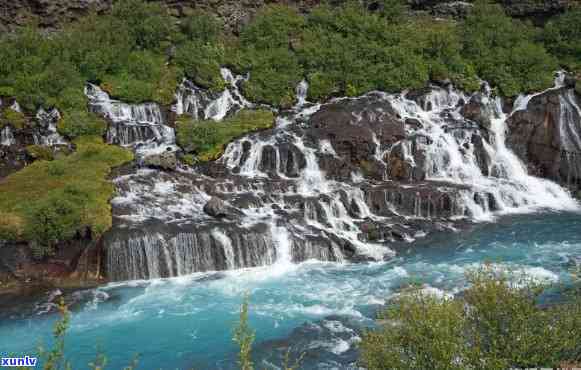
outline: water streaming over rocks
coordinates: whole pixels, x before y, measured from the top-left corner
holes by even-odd
[[[282,266],[311,259],[326,261],[383,260],[393,255],[390,244],[415,240],[437,232],[455,230],[472,221],[492,220],[496,215],[544,209],[575,210],[578,205],[564,189],[553,182],[528,175],[527,168],[505,144],[507,114],[502,110],[502,102],[484,85],[481,92],[468,96],[450,86],[444,87],[433,86],[424,90],[391,95],[375,91],[357,98],[338,98],[321,105],[307,102],[308,84],[304,80],[297,88],[297,103],[292,109],[278,112],[274,129],[247,135],[229,144],[220,160],[170,172],[140,169],[115,179],[118,195],[113,201],[114,228],[106,237],[108,274],[114,280],[144,279],[183,275],[198,271],[223,270],[276,264]],[[228,86],[221,94],[210,93],[185,80],[178,90],[173,111],[200,119],[220,120],[240,109],[254,107],[242,97],[238,88],[243,79],[223,70]],[[149,125],[165,125],[158,115],[146,114]],[[115,122],[114,108],[108,102],[102,111]],[[566,110],[560,122],[579,121]],[[139,109],[115,108],[132,112],[130,117],[139,117]],[[522,97],[514,110],[527,109]],[[574,95],[567,104],[573,106]]]
[[[240,92],[240,84],[248,78],[240,75],[236,76],[227,68],[221,68],[222,77],[228,86],[220,93],[214,93],[199,87],[190,81],[185,79],[179,87],[176,93],[176,102],[172,107],[172,111],[179,115],[187,115],[192,117],[197,120],[214,120],[218,121],[223,119],[228,115],[236,112],[245,107],[251,107],[254,105],[246,100]]]

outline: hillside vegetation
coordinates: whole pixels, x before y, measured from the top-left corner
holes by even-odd
[[[45,148],[30,146],[27,153],[38,162],[0,182],[0,239],[26,238],[44,246],[42,255],[60,240],[69,238],[86,226],[97,236],[111,224],[109,203],[114,187],[105,179],[111,168],[131,159],[130,152],[102,143],[107,123],[88,110],[83,88],[87,81],[98,84],[113,97],[131,103],[155,101],[167,106],[172,103],[177,85],[185,77],[211,91],[220,91],[226,86],[219,69],[225,65],[240,73],[249,72],[250,78],[242,84],[243,92],[250,100],[286,108],[295,104],[295,86],[305,77],[310,84],[309,99],[319,102],[334,96],[354,96],[376,89],[392,92],[421,87],[431,80],[449,80],[468,91],[478,89],[481,79],[488,80],[500,95],[513,96],[520,92],[544,89],[552,84],[553,72],[561,67],[580,70],[581,9],[574,9],[552,20],[542,29],[507,16],[498,4],[479,0],[465,20],[459,21],[409,15],[400,0],[384,0],[380,11],[370,11],[357,1],[348,1],[338,7],[319,5],[306,15],[289,6],[275,5],[263,7],[238,36],[226,32],[216,16],[199,11],[177,20],[163,4],[141,0],[117,1],[107,13],[89,15],[50,34],[30,26],[0,36],[0,97],[14,97],[24,110],[23,114],[7,109],[0,110],[0,128],[9,125],[22,130],[38,108],[58,108],[62,116],[58,124],[59,133],[76,142],[76,152],[68,157],[55,158]],[[177,126],[178,143],[187,151],[186,161],[216,159],[229,141],[247,132],[272,127],[272,113],[265,111],[240,112],[222,123],[192,122],[181,117]]]
[[[371,12],[353,0],[340,7],[321,5],[305,16],[292,7],[277,5],[264,7],[237,37],[225,33],[219,20],[210,14],[199,12],[179,21],[172,17],[164,5],[137,0],[116,2],[110,12],[103,15],[92,15],[47,36],[33,27],[22,28],[17,34],[4,34],[0,40],[0,96],[15,96],[26,109],[56,106],[69,116],[83,119],[72,119],[66,131],[70,136],[79,135],[70,125],[82,125],[84,120],[90,121],[85,110],[86,101],[81,93],[85,81],[98,83],[114,96],[128,102],[157,101],[164,104],[171,103],[177,82],[185,75],[204,87],[220,91],[224,84],[219,72],[220,66],[229,66],[241,72],[249,71],[251,77],[244,87],[245,94],[254,101],[286,106],[293,104],[295,85],[305,76],[311,84],[310,99],[319,100],[335,95],[356,95],[375,89],[394,91],[422,86],[430,79],[449,79],[469,90],[477,88],[477,78],[488,80],[504,95],[512,96],[519,92],[543,89],[551,84],[552,72],[561,66],[577,69],[581,58],[578,41],[581,34],[581,10],[572,10],[548,23],[544,30],[508,17],[498,4],[478,1],[465,21],[438,20],[428,17],[408,16],[399,0],[384,0],[386,11]]]

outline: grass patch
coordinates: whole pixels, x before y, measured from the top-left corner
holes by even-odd
[[[133,159],[133,155],[125,149],[105,144],[100,137],[87,136],[76,140],[77,151],[70,155],[53,161],[40,160],[0,181],[0,239],[13,239],[24,238],[50,247],[57,242],[71,237],[77,231],[85,227],[89,228],[94,236],[98,236],[111,227],[111,207],[109,201],[114,193],[114,187],[106,178],[111,169]]]
[[[214,160],[218,158],[222,155],[227,144],[233,140],[247,133],[268,129],[273,127],[274,123],[274,115],[271,111],[265,110],[244,110],[239,112],[235,115],[220,122],[210,121],[198,121],[183,119],[178,120],[177,125],[177,140],[179,145],[187,152],[191,154],[195,153],[197,160],[204,162]]]

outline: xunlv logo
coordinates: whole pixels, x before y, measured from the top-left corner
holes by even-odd
[[[0,367],[13,367],[30,366],[35,367],[37,364],[37,358],[33,357],[25,356],[27,357],[11,358],[1,358],[0,361]]]

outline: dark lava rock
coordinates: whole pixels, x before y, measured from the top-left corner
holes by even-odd
[[[240,215],[240,211],[229,205],[221,199],[217,197],[213,197],[204,205],[203,209],[204,213],[215,218],[220,219],[226,218],[229,219],[233,219]]]
[[[527,166],[531,174],[551,179],[574,190],[581,188],[581,143],[575,139],[581,130],[581,117],[575,105],[579,106],[581,102],[571,89],[563,88],[548,91],[531,99],[526,109],[514,113],[507,121],[509,132],[507,139],[507,144]]]

